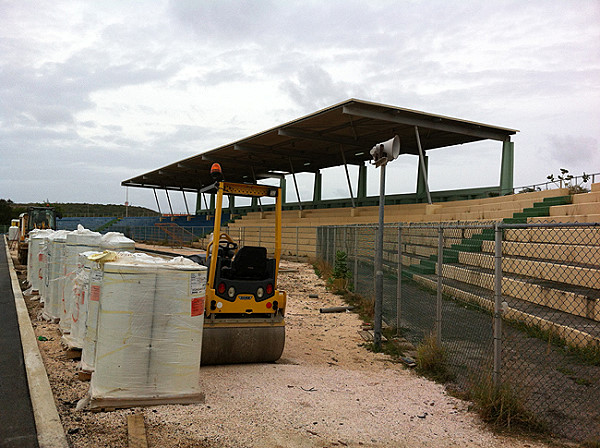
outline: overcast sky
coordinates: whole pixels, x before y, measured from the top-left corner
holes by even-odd
[[[0,197],[16,201],[123,203],[127,193],[121,181],[275,126],[352,97],[521,130],[515,137],[515,186],[545,181],[546,176],[566,167],[573,174],[600,172],[600,2],[596,0],[466,1],[225,1],[28,1],[0,0]],[[499,184],[500,142],[488,142],[430,152],[430,178],[432,190]],[[389,167],[388,193],[415,191],[416,157],[403,156]],[[334,170],[324,179],[325,198],[348,194],[344,177]],[[152,190],[129,188],[130,203],[156,208]],[[303,200],[312,195],[311,175],[300,176]],[[176,212],[185,210],[180,193],[172,197]],[[376,176],[370,173],[369,194],[377,193]]]

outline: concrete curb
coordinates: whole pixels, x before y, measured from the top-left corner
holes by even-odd
[[[34,414],[39,448],[65,448],[69,447],[59,415],[55,404],[53,395],[34,332],[12,260],[6,238],[4,238],[6,253],[11,280],[18,320],[29,390]]]

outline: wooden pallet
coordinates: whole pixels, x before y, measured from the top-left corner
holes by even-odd
[[[360,330],[362,331],[358,331],[359,335],[367,342],[373,342],[374,340],[374,331],[372,330]],[[387,338],[383,335],[381,335],[381,341],[383,342],[387,342]]]
[[[61,336],[61,344],[65,350],[65,355],[67,359],[80,359],[82,354],[82,347],[76,347],[72,342],[68,333]]]
[[[78,379],[81,381],[90,381],[91,379],[92,373],[91,371],[83,370],[84,369],[77,371]]]
[[[148,448],[143,414],[138,413],[127,416],[128,434],[128,448]]]
[[[97,398],[92,397],[89,402],[87,409],[96,412],[107,412],[119,409],[138,407],[152,406],[172,404],[178,404],[183,405],[201,403],[205,402],[205,393],[197,393],[195,394],[155,397],[139,397],[123,398]]]

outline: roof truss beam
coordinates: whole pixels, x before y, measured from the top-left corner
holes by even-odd
[[[506,132],[496,132],[491,129],[487,129],[475,124],[465,123],[451,122],[440,117],[435,117],[430,120],[421,118],[404,115],[400,116],[395,116],[385,112],[376,111],[356,105],[343,106],[343,113],[348,115],[373,119],[380,120],[407,126],[416,126],[423,128],[472,136],[483,139],[491,139],[501,141],[507,140]]]
[[[288,128],[282,128],[278,130],[278,135],[294,138],[298,138],[339,144],[361,148],[371,147],[373,143],[369,143],[340,136],[324,135],[318,133]]]

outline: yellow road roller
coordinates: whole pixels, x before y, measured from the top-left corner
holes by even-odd
[[[206,292],[204,329],[201,356],[201,365],[272,362],[280,359],[285,343],[285,321],[286,293],[278,289],[277,281],[281,250],[281,228],[282,194],[280,188],[262,185],[223,182],[219,167],[213,167],[212,172],[217,181],[208,192],[216,193],[216,204],[213,239],[208,246],[204,262],[208,267],[208,276]],[[266,247],[245,245],[241,247],[226,233],[221,231],[223,195],[250,197],[270,197],[276,200],[275,247],[273,258],[268,255]]]

